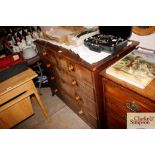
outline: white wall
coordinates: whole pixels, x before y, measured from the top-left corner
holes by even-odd
[[[137,35],[133,33],[132,34],[130,38],[130,40],[133,40],[141,42],[140,43],[140,45],[139,46],[151,49],[155,50],[155,33],[149,35],[143,36]]]

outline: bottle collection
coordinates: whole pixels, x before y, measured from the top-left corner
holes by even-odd
[[[42,34],[41,29],[38,25],[36,28],[36,29],[32,26],[24,26],[20,27],[9,27],[8,30],[5,42],[5,44],[13,53],[16,52],[23,52],[23,55],[25,59],[28,59],[36,55],[36,53],[37,53],[35,44],[33,43],[35,40],[40,38]],[[31,50],[31,54],[30,52]]]

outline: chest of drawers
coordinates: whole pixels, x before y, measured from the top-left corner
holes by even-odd
[[[127,47],[118,55],[111,56],[106,59],[92,65],[89,64],[83,60],[77,55],[71,51],[63,48],[59,46],[57,46],[45,41],[38,40],[35,43],[39,52],[40,57],[47,72],[49,81],[53,95],[56,94],[77,114],[93,128],[102,128],[103,123],[100,122],[104,121],[103,116],[102,99],[102,81],[100,75],[99,77],[99,72],[107,66],[113,62],[115,62],[118,58],[123,56],[130,51],[136,47],[139,43],[133,41],[132,44]]]
[[[130,112],[155,112],[155,80],[152,81],[145,89],[141,89],[132,85],[129,84],[114,77],[106,74],[104,69],[104,71],[100,72],[103,77],[102,81],[103,85],[104,95],[103,94],[104,101],[103,99],[104,109],[104,113],[106,120],[106,126],[107,128],[111,128],[118,129],[118,128],[122,129],[127,128],[127,113]]]

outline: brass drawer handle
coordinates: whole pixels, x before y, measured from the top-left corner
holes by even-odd
[[[51,67],[51,64],[48,64],[46,65],[48,69],[49,68]]]
[[[69,65],[68,70],[70,71],[74,71],[74,67],[71,65]]]
[[[78,113],[79,115],[83,115],[84,113],[81,109]]]
[[[80,99],[80,96],[76,96],[75,99],[77,101],[81,100]]]
[[[43,56],[46,56],[47,54],[47,52],[43,52]]]
[[[126,107],[130,110],[134,112],[140,112],[140,108],[136,105],[132,103],[128,102],[127,104],[126,102]]]
[[[77,85],[77,84],[76,80],[73,80],[72,83],[73,86]]]

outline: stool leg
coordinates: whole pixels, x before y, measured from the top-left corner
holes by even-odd
[[[35,96],[36,97],[39,104],[46,118],[47,116],[48,118],[48,115],[43,103],[39,95],[37,90],[34,85],[32,81],[31,85],[32,84],[33,91]]]
[[[38,94],[37,90],[35,90],[34,93],[36,97],[41,108],[46,118],[47,116],[48,118],[48,116],[47,112],[45,108],[39,95]]]
[[[31,97],[31,98],[34,104],[37,104],[37,101],[34,95]]]

